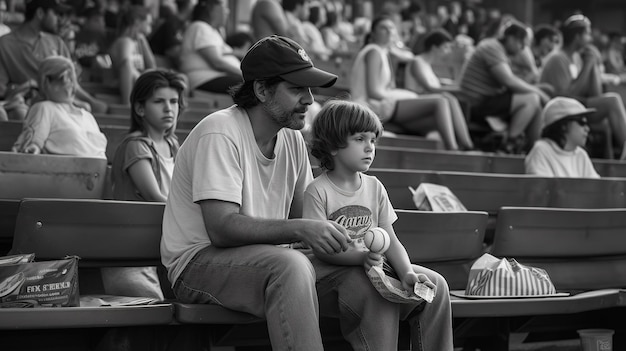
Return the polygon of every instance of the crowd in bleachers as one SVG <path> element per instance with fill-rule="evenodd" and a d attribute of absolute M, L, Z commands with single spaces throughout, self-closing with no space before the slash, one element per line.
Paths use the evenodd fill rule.
<path fill-rule="evenodd" d="M 1 66 L 0 94 L 4 102 L 0 119 L 24 120 L 29 106 L 42 97 L 37 92 L 37 63 L 47 55 L 58 54 L 71 58 L 76 66 L 78 84 L 76 98 L 93 113 L 111 112 L 110 103 L 128 105 L 130 89 L 141 72 L 158 67 L 181 71 L 189 86 L 189 95 L 202 91 L 227 95 L 229 87 L 241 81 L 240 60 L 255 40 L 270 34 L 287 35 L 300 43 L 316 63 L 335 62 L 344 88 L 353 100 L 365 102 L 377 112 L 390 132 L 431 137 L 441 140 L 446 149 L 477 150 L 525 154 L 541 136 L 541 109 L 551 97 L 565 95 L 576 98 L 606 117 L 608 126 L 592 127 L 588 152 L 594 157 L 619 158 L 626 139 L 626 114 L 620 94 L 605 92 L 612 86 L 619 85 L 625 76 L 622 36 L 618 32 L 604 33 L 588 24 L 589 33 L 577 41 L 581 49 L 567 48 L 562 44 L 564 35 L 569 46 L 572 35 L 560 32 L 566 18 L 557 18 L 553 24 L 524 24 L 507 14 L 458 1 L 442 3 L 433 11 L 427 11 L 419 1 L 387 1 L 377 6 L 376 17 L 369 8 L 350 7 L 339 1 L 259 0 L 250 7 L 250 27 L 229 25 L 229 2 L 215 0 L 166 2 L 159 6 L 135 1 L 104 1 L 67 6 L 57 1 L 2 1 L 0 14 L 3 34 L 13 32 L 0 44 Z M 594 85 L 578 75 L 572 77 L 575 86 L 598 86 L 589 91 L 565 89 L 564 82 L 551 79 L 562 75 L 549 57 L 568 51 L 574 63 L 582 70 L 583 47 L 594 55 Z M 390 37 L 379 45 L 380 58 L 355 60 L 375 36 L 373 21 L 388 18 Z M 509 73 L 491 73 L 491 66 L 483 71 L 479 67 L 503 63 Z M 89 91 L 89 84 L 110 89 L 111 94 Z M 32 46 L 15 46 L 16 38 L 27 41 Z M 316 104 L 310 111 L 309 123 L 319 108 Z M 497 52 L 498 61 L 484 60 Z M 33 38 L 37 32 L 45 33 L 40 41 Z M 328 97 L 321 91 L 320 102 Z M 35 15 L 38 6 L 44 11 Z M 355 72 L 354 68 L 372 71 Z M 226 28 L 237 28 L 227 34 Z M 607 137 L 605 144 L 597 141 Z"/>
<path fill-rule="evenodd" d="M 461 1 L 448 1 L 429 12 L 417 1 L 388 0 L 376 6 L 377 10 L 350 8 L 341 0 L 257 0 L 250 9 L 249 27 L 228 26 L 230 8 L 227 0 L 186 0 L 164 1 L 157 7 L 135 0 L 108 0 L 69 5 L 60 0 L 0 1 L 0 123 L 22 123 L 22 132 L 11 141 L 13 153 L 55 154 L 108 159 L 112 176 L 101 198 L 122 200 L 166 202 L 180 144 L 204 116 L 233 104 L 234 87 L 253 90 L 244 83 L 265 78 L 262 67 L 255 67 L 254 76 L 246 76 L 242 62 L 258 40 L 274 33 L 294 39 L 304 49 L 297 52 L 305 61 L 308 54 L 316 66 L 333 67 L 339 76 L 334 89 L 325 81 L 310 88 L 315 100 L 309 104 L 302 134 L 309 141 L 310 127 L 326 100 L 341 97 L 370 107 L 385 128 L 385 137 L 411 135 L 439 141 L 445 150 L 475 155 L 488 152 L 526 156 L 524 172 L 542 177 L 601 178 L 591 158 L 626 159 L 626 107 L 618 86 L 626 85 L 624 37 L 618 32 L 602 33 L 580 12 L 556 19 L 554 23 L 528 24 L 497 10 L 471 6 Z M 104 269 L 102 275 L 107 293 L 128 295 L 139 294 L 164 299 L 154 266 L 134 269 Z M 280 109 L 272 101 L 250 107 L 271 115 Z M 267 149 L 264 156 L 271 160 L 273 149 Z M 281 67 L 272 67 L 266 69 L 280 72 Z M 196 137 L 193 142 L 205 146 Z M 214 159 L 222 157 L 214 150 Z"/>

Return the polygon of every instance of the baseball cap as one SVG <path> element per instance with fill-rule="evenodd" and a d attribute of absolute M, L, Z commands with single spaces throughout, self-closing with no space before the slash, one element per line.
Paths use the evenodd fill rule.
<path fill-rule="evenodd" d="M 259 40 L 248 51 L 241 62 L 241 68 L 244 80 L 245 81 L 261 80 L 275 77 L 279 77 L 290 83 L 303 87 L 331 87 L 336 81 L 338 76 L 317 68 L 313 66 L 311 60 L 303 48 L 293 40 L 289 38 L 275 35 L 272 35 Z"/>
<path fill-rule="evenodd" d="M 563 97 L 555 97 L 547 103 L 542 112 L 543 128 L 545 128 L 565 118 L 571 117 L 584 116 L 594 113 L 597 110 L 593 108 L 587 108 L 581 103 L 575 99 Z"/>
<path fill-rule="evenodd" d="M 36 9 L 41 8 L 46 10 L 51 9 L 58 13 L 66 13 L 72 11 L 72 7 L 63 3 L 59 0 L 28 0 L 26 3 L 26 8 L 25 12 L 29 13 L 30 12 L 34 12 Z"/>

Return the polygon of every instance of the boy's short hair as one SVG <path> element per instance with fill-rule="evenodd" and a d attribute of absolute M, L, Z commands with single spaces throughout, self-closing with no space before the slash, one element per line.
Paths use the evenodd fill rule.
<path fill-rule="evenodd" d="M 552 26 L 548 25 L 540 25 L 535 29 L 534 33 L 534 37 L 533 40 L 536 45 L 540 44 L 543 39 L 548 38 L 553 39 L 551 38 L 558 37 L 559 33 L 557 29 Z"/>
<path fill-rule="evenodd" d="M 319 160 L 320 166 L 328 170 L 334 170 L 334 161 L 332 152 L 346 147 L 348 137 L 357 133 L 364 132 L 373 132 L 378 137 L 382 136 L 383 127 L 377 115 L 368 107 L 358 103 L 345 100 L 331 100 L 324 105 L 317 115 L 313 123 L 312 130 L 312 138 L 310 142 L 311 154 Z"/>

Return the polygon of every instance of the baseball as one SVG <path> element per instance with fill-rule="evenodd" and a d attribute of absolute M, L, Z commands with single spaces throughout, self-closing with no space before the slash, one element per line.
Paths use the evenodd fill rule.
<path fill-rule="evenodd" d="M 389 247 L 390 245 L 390 239 L 388 234 L 383 228 L 376 227 L 367 231 L 364 236 L 364 244 L 371 252 L 383 254 Z"/>

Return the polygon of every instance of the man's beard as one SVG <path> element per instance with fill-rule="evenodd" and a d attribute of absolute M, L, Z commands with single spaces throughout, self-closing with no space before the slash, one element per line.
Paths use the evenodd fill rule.
<path fill-rule="evenodd" d="M 305 124 L 305 119 L 294 118 L 294 113 L 302 113 L 306 112 L 306 106 L 300 109 L 293 111 L 289 111 L 285 109 L 276 102 L 272 96 L 265 104 L 263 104 L 264 109 L 277 124 L 282 127 L 291 128 L 289 129 L 299 130 L 303 128 Z"/>

